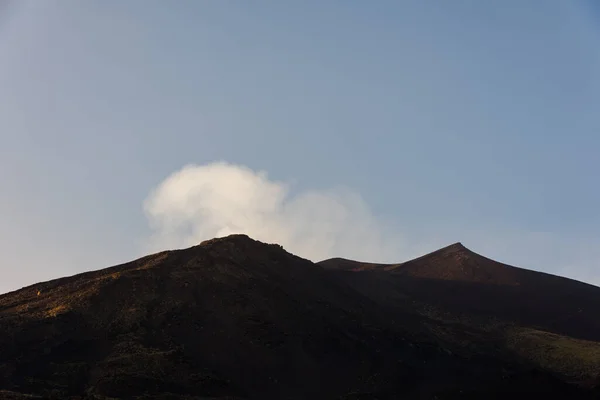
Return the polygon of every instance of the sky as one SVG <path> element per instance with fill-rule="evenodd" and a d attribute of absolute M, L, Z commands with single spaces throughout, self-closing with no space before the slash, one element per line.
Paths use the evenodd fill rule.
<path fill-rule="evenodd" d="M 506 263 L 600 285 L 600 29 L 600 7 L 592 0 L 419 1 L 264 1 L 46 0 L 0 0 L 0 294 L 41 281 L 123 263 L 153 251 L 190 246 L 209 238 L 239 232 L 264 241 L 281 243 L 287 250 L 314 261 L 335 256 L 381 262 L 400 262 L 458 241 L 474 251 Z"/>

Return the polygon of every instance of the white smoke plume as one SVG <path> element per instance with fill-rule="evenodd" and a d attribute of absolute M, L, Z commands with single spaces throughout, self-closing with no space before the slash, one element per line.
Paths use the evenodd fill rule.
<path fill-rule="evenodd" d="M 244 233 L 260 241 L 281 244 L 286 250 L 314 261 L 342 255 L 348 257 L 373 261 L 396 259 L 403 250 L 402 242 L 398 236 L 390 235 L 376 219 L 358 194 L 346 189 L 314 190 L 292 195 L 287 184 L 270 180 L 265 172 L 256 172 L 243 166 L 220 162 L 207 165 L 189 165 L 174 173 L 165 180 L 149 195 L 144 204 L 144 209 L 154 233 L 151 239 L 152 250 L 187 247 L 211 238 L 224 236 L 234 233 Z"/>
<path fill-rule="evenodd" d="M 205 165 L 188 165 L 168 177 L 153 190 L 143 204 L 153 234 L 142 253 L 193 246 L 204 240 L 236 233 L 244 233 L 260 241 L 280 244 L 288 251 L 313 261 L 318 261 L 332 257 L 342 257 L 371 262 L 399 262 L 419 256 L 459 240 L 476 252 L 509 264 L 570 277 L 599 285 L 598 262 L 600 255 L 600 239 L 575 237 L 547 233 L 493 229 L 489 227 L 455 226 L 438 226 L 422 235 L 407 237 L 398 229 L 391 229 L 373 215 L 359 194 L 347 189 L 311 190 L 293 194 L 288 184 L 271 180 L 265 172 L 257 172 L 243 166 L 221 162 Z"/>

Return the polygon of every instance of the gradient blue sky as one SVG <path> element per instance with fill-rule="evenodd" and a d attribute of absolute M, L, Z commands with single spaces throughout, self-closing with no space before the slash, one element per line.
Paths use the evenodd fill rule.
<path fill-rule="evenodd" d="M 192 187 L 206 177 L 209 190 L 247 195 L 235 182 L 247 179 L 205 166 L 222 160 L 232 164 L 229 171 L 268 172 L 268 182 L 285 182 L 289 206 L 276 205 L 269 211 L 272 236 L 291 228 L 286 248 L 296 249 L 294 238 L 315 234 L 289 225 L 315 215 L 329 215 L 320 201 L 293 201 L 314 192 L 340 205 L 345 195 L 331 195 L 331 188 L 344 188 L 363 200 L 360 223 L 354 205 L 343 204 L 345 226 L 329 233 L 332 243 L 357 225 L 370 225 L 363 230 L 398 240 L 395 252 L 376 254 L 377 245 L 354 252 L 361 245 L 345 239 L 329 249 L 341 255 L 396 261 L 458 241 L 478 252 L 509 263 L 600 284 L 600 9 L 594 1 L 535 0 L 471 1 L 211 1 L 15 0 L 0 8 L 0 293 L 43 280 L 107 266 L 143 255 L 157 228 L 144 205 L 161 182 L 190 163 L 200 172 L 184 182 Z M 173 213 L 197 218 L 194 227 L 204 227 L 206 217 L 163 204 L 163 217 L 172 219 Z M 218 226 L 190 238 L 194 240 L 220 230 Z M 236 205 L 242 214 L 256 206 Z M 218 195 L 219 213 L 228 214 Z M 203 204 L 207 193 L 193 200 Z M 165 240 L 164 248 L 179 243 Z"/>

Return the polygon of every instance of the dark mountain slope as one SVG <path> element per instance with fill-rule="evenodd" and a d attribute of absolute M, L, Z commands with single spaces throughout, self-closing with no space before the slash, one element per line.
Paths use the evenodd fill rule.
<path fill-rule="evenodd" d="M 445 320 L 418 310 L 407 310 L 397 301 L 384 302 L 381 296 L 374 296 L 345 272 L 331 271 L 285 252 L 280 246 L 260 243 L 240 234 L 209 241 L 188 249 L 155 254 L 127 264 L 39 284 L 0 296 L 0 398 L 23 398 L 27 395 L 43 398 L 130 399 L 224 398 L 271 399 L 446 398 L 485 397 L 511 392 L 527 392 L 549 398 L 586 398 L 592 393 L 563 382 L 552 370 L 502 350 L 493 352 L 476 349 L 468 350 L 438 332 L 452 332 L 456 339 L 475 328 L 467 324 L 450 326 Z M 403 284 L 393 279 L 380 286 L 386 290 L 403 290 Z M 403 277 L 397 273 L 385 272 L 387 276 Z M 411 291 L 399 298 L 415 295 Z"/>
<path fill-rule="evenodd" d="M 484 257 L 469 250 L 461 244 L 457 243 L 416 259 L 399 264 L 371 264 L 339 259 L 326 260 L 318 264 L 329 270 L 338 270 L 358 272 L 387 272 L 384 279 L 393 281 L 395 287 L 405 294 L 410 293 L 430 303 L 443 305 L 467 313 L 483 313 L 509 319 L 509 320 L 588 340 L 600 340 L 600 320 L 596 311 L 600 309 L 600 288 L 565 278 L 506 265 Z M 360 288 L 365 292 L 367 288 Z"/>
<path fill-rule="evenodd" d="M 380 264 L 356 261 L 339 258 L 335 258 L 319 262 L 318 264 L 328 270 L 363 271 L 384 271 L 419 278 L 488 284 L 514 286 L 527 285 L 531 286 L 536 285 L 542 280 L 545 285 L 577 287 L 579 289 L 586 287 L 588 291 L 596 293 L 598 288 L 594 286 L 565 278 L 512 266 L 495 261 L 480 255 L 468 249 L 461 243 L 456 243 L 409 261 L 393 264 Z"/>
<path fill-rule="evenodd" d="M 573 379 L 594 379 L 600 371 L 600 316 L 600 288 L 561 277 L 514 267 L 494 261 L 473 252 L 458 243 L 413 260 L 399 264 L 369 264 L 340 259 L 327 260 L 320 263 L 334 276 L 385 307 L 394 308 L 399 312 L 411 312 L 429 316 L 434 319 L 457 324 L 463 329 L 467 326 L 485 331 L 469 339 L 482 349 L 481 343 L 492 340 L 493 346 L 503 349 L 510 348 L 525 358 L 544 365 Z M 570 347 L 572 351 L 565 362 L 564 347 Z"/>

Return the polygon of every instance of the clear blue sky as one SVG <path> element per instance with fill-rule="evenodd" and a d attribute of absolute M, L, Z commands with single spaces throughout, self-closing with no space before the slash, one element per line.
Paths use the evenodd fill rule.
<path fill-rule="evenodd" d="M 202 167 L 219 160 L 267 173 L 269 180 L 288 183 L 290 199 L 343 186 L 362 198 L 369 212 L 368 223 L 386 225 L 367 232 L 393 232 L 399 251 L 385 256 L 361 252 L 373 260 L 394 257 L 401 259 L 457 241 L 478 252 L 509 263 L 600 284 L 600 8 L 595 1 L 533 0 L 471 1 L 211 1 L 15 0 L 0 9 L 0 292 L 55 277 L 107 266 L 142 255 L 153 229 L 143 205 L 157 185 L 189 163 Z M 309 215 L 322 203 L 306 201 L 299 207 Z M 272 224 L 305 218 L 291 218 L 289 209 Z M 235 182 L 226 177 L 210 180 L 215 185 Z M 349 257 L 353 248 L 331 247 Z M 291 249 L 299 232 L 290 235 Z"/>

